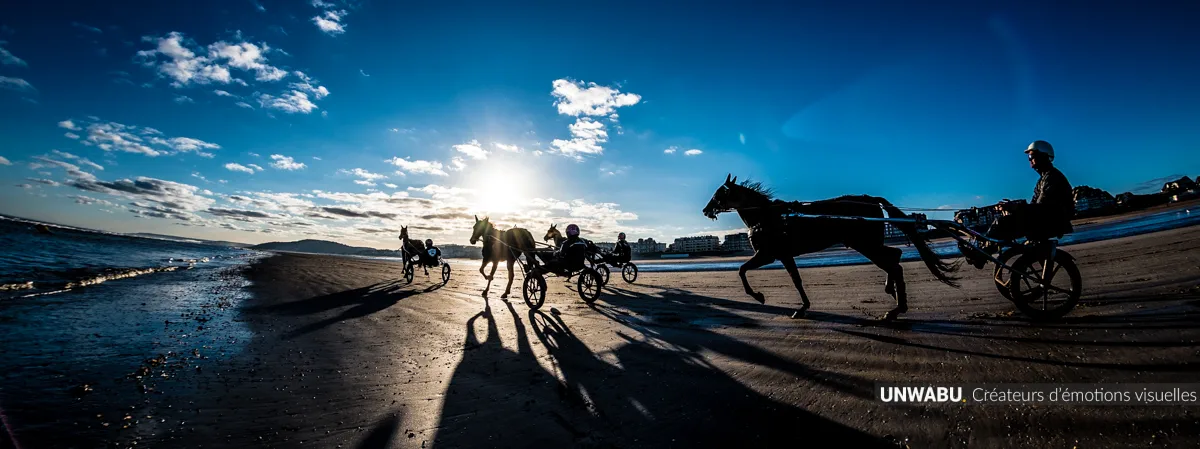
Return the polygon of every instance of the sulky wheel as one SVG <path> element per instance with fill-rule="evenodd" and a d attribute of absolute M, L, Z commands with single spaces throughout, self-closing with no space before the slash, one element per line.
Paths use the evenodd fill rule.
<path fill-rule="evenodd" d="M 522 289 L 523 298 L 530 309 L 535 310 L 541 307 L 545 300 L 547 284 L 545 278 L 539 274 L 528 274 L 525 278 Z"/>
<path fill-rule="evenodd" d="M 578 275 L 577 288 L 580 297 L 586 302 L 591 304 L 598 298 L 600 291 L 603 286 L 601 275 L 595 270 L 590 268 L 586 268 Z"/>
<path fill-rule="evenodd" d="M 997 289 L 1005 298 L 1011 300 L 1011 291 L 1009 283 L 1009 270 L 998 264 L 994 270 L 994 282 Z M 1017 246 L 1009 249 L 1000 253 L 997 259 L 1003 264 L 1008 265 L 1011 259 L 1022 252 L 1024 248 Z"/>
<path fill-rule="evenodd" d="M 610 270 L 608 266 L 604 264 L 599 264 L 594 267 L 600 278 L 601 286 L 607 285 L 609 281 L 610 277 Z"/>
<path fill-rule="evenodd" d="M 406 283 L 412 283 L 414 277 L 415 271 L 413 263 L 406 263 L 403 272 Z"/>
<path fill-rule="evenodd" d="M 1060 318 L 1072 310 L 1079 300 L 1082 287 L 1082 279 L 1072 257 L 1064 251 L 1057 250 L 1051 267 L 1042 278 L 1047 259 L 1045 251 L 1030 251 L 1020 256 L 1012 265 L 1009 284 L 1011 299 L 1020 311 L 1031 318 L 1040 321 Z M 1017 273 L 1025 273 L 1027 277 L 1022 277 Z"/>
<path fill-rule="evenodd" d="M 451 268 L 449 264 L 444 263 L 442 267 L 442 275 L 441 273 L 443 284 L 448 283 L 451 276 Z"/>
<path fill-rule="evenodd" d="M 633 283 L 637 279 L 638 273 L 638 269 L 636 265 L 632 263 L 626 263 L 622 270 L 622 277 L 625 282 L 629 283 Z"/>

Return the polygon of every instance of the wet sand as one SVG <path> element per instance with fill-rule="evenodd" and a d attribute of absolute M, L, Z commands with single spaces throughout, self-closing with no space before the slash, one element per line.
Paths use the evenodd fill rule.
<path fill-rule="evenodd" d="M 1195 382 L 1200 368 L 1200 226 L 1069 247 L 1085 277 L 1083 304 L 1059 323 L 1030 323 L 993 289 L 989 271 L 964 267 L 961 290 L 939 284 L 919 263 L 905 263 L 911 310 L 898 324 L 874 321 L 892 306 L 883 290 L 884 274 L 870 265 L 801 269 L 813 306 L 806 320 L 788 318 L 800 301 L 784 270 L 752 271 L 749 281 L 768 296 L 764 305 L 744 296 L 735 272 L 643 273 L 633 285 L 615 278 L 592 308 L 559 278 L 550 278 L 546 305 L 533 312 L 521 301 L 519 274 L 510 303 L 499 299 L 506 270 L 498 270 L 492 298 L 484 300 L 477 261 L 457 266 L 448 285 L 419 271 L 413 285 L 397 284 L 401 268 L 392 262 L 312 255 L 279 255 L 255 264 L 249 271 L 254 296 L 239 312 L 255 336 L 245 351 L 188 378 L 196 393 L 176 396 L 171 408 L 159 407 L 160 426 L 137 429 L 142 447 L 645 447 L 894 446 L 896 441 L 914 447 L 1197 447 L 1200 443 L 1200 407 L 1030 405 L 1026 404 L 885 404 L 874 399 L 875 383 L 1114 383 Z"/>

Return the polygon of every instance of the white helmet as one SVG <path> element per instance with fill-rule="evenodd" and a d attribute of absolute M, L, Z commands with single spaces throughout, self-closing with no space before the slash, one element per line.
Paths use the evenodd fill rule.
<path fill-rule="evenodd" d="M 1038 140 L 1031 143 L 1025 151 L 1025 153 L 1029 153 L 1033 151 L 1037 151 L 1046 154 L 1049 158 L 1050 162 L 1054 160 L 1054 150 L 1050 143 L 1042 140 Z"/>

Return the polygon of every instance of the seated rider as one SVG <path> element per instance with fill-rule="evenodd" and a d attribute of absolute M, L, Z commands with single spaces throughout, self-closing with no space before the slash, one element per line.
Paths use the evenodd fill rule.
<path fill-rule="evenodd" d="M 559 247 L 555 251 L 552 258 L 541 267 L 542 271 L 559 274 L 577 271 L 582 269 L 587 255 L 587 242 L 579 237 L 580 231 L 578 226 L 574 224 L 569 224 L 566 229 L 566 238 Z"/>
<path fill-rule="evenodd" d="M 629 262 L 631 259 L 631 248 L 629 244 L 626 240 L 626 234 L 622 232 L 618 234 L 618 240 L 614 247 L 613 252 L 605 258 L 607 262 L 615 264 L 621 264 Z"/>
<path fill-rule="evenodd" d="M 441 250 L 434 245 L 432 239 L 427 239 L 425 242 L 425 252 L 421 256 L 421 261 L 424 266 L 434 266 L 440 264 Z"/>
<path fill-rule="evenodd" d="M 989 238 L 1005 241 L 1012 241 L 1022 237 L 1032 241 L 1041 241 L 1072 232 L 1073 228 L 1070 222 L 1074 215 L 1075 209 L 1072 187 L 1065 176 L 1053 166 L 1054 149 L 1048 142 L 1039 140 L 1030 144 L 1025 151 L 1032 169 L 1040 174 L 1031 203 L 1022 205 L 1018 203 L 1000 203 L 1001 210 L 1008 213 L 997 218 L 986 234 Z M 969 263 L 981 269 L 987 260 L 967 248 L 961 248 Z M 989 255 L 999 249 L 993 244 L 987 244 L 983 248 Z"/>

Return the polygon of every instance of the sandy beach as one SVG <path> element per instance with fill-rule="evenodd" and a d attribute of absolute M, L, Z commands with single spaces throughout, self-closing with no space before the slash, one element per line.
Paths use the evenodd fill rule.
<path fill-rule="evenodd" d="M 310 255 L 276 255 L 248 268 L 253 296 L 235 312 L 254 334 L 246 349 L 176 380 L 190 386 L 158 399 L 151 424 L 104 437 L 151 447 L 739 447 L 861 445 L 865 447 L 1196 447 L 1200 442 L 1200 409 L 1194 407 L 995 404 L 884 404 L 875 398 L 876 383 L 1146 383 L 1193 382 L 1200 368 L 1200 226 L 1067 247 L 1077 259 L 1085 280 L 1083 304 L 1064 319 L 1052 324 L 1031 324 L 993 289 L 989 270 L 964 269 L 961 290 L 938 283 L 919 264 L 905 263 L 911 311 L 895 324 L 875 321 L 892 306 L 883 290 L 884 274 L 870 265 L 801 269 L 813 306 L 806 319 L 788 318 L 799 300 L 784 270 L 752 271 L 751 284 L 767 293 L 766 305 L 744 296 L 735 272 L 643 273 L 633 285 L 615 278 L 592 308 L 559 278 L 551 278 L 546 305 L 533 312 L 520 300 L 520 274 L 511 299 L 479 297 L 485 283 L 474 265 L 458 264 L 448 285 L 419 271 L 411 286 L 398 282 L 400 265 L 385 261 Z M 26 447 L 92 447 L 94 442 L 67 433 L 16 433 Z M 63 410 L 63 421 L 88 419 Z"/>

